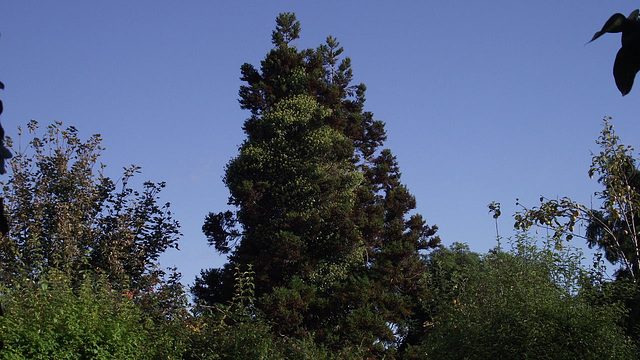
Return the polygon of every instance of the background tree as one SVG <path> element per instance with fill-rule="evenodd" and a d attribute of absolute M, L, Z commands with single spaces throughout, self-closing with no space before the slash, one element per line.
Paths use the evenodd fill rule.
<path fill-rule="evenodd" d="M 168 247 L 176 247 L 179 234 L 177 222 L 172 219 L 168 204 L 158 205 L 158 193 L 165 185 L 145 182 L 142 191 L 135 190 L 128 184 L 139 168 L 133 166 L 125 170 L 123 178 L 115 182 L 102 174 L 104 166 L 98 162 L 102 150 L 98 134 L 83 142 L 74 127 L 63 129 L 61 123 L 51 124 L 40 137 L 37 124 L 34 120 L 27 125 L 31 140 L 20 130 L 8 181 L 2 185 L 11 230 L 0 239 L 0 291 L 5 314 L 0 320 L 0 339 L 7 346 L 0 357 L 17 358 L 175 358 L 185 351 L 187 333 L 183 328 L 189 318 L 186 297 L 177 273 L 168 274 L 157 266 L 158 256 Z"/>
<path fill-rule="evenodd" d="M 480 268 L 481 255 L 471 251 L 466 244 L 454 243 L 448 248 L 441 246 L 430 253 L 427 259 L 427 271 L 424 277 L 428 289 L 419 298 L 410 341 L 405 344 L 402 350 L 408 353 L 408 357 L 412 358 L 421 351 L 415 351 L 420 348 L 419 344 L 423 345 L 430 342 L 427 335 L 432 329 L 437 317 L 442 315 L 459 296 L 465 288 L 470 276 Z"/>
<path fill-rule="evenodd" d="M 638 209 L 640 209 L 640 174 L 635 165 L 632 147 L 621 144 L 613 129 L 613 125 L 605 117 L 603 130 L 597 142 L 603 150 L 598 154 L 593 154 L 589 175 L 592 178 L 599 174 L 598 182 L 604 186 L 604 190 L 595 194 L 603 201 L 598 209 L 575 202 L 568 198 L 557 200 L 547 200 L 541 196 L 541 205 L 530 209 L 526 208 L 515 215 L 515 228 L 526 229 L 536 224 L 553 231 L 555 240 L 571 240 L 574 236 L 586 239 L 589 246 L 600 248 L 610 262 L 619 266 L 616 275 L 637 282 L 640 277 L 640 254 Z M 584 233 L 575 231 L 577 225 L 586 225 L 587 229 Z"/>
<path fill-rule="evenodd" d="M 525 234 L 518 234 L 509 251 L 497 248 L 484 255 L 470 253 L 466 247 L 455 245 L 450 249 L 442 249 L 430 254 L 429 282 L 431 286 L 430 296 L 425 303 L 433 317 L 424 323 L 424 334 L 420 345 L 409 347 L 405 354 L 408 359 L 584 359 L 632 359 L 637 357 L 637 348 L 617 323 L 625 311 L 618 305 L 593 304 L 589 296 L 579 291 L 582 280 L 589 272 L 581 266 L 582 254 L 567 247 L 556 249 L 553 240 L 540 247 Z"/>
<path fill-rule="evenodd" d="M 611 118 L 605 118 L 603 129 L 597 142 L 602 150 L 597 154 L 593 154 L 589 175 L 592 178 L 598 174 L 598 182 L 603 185 L 603 190 L 595 194 L 602 200 L 600 206 L 596 208 L 578 203 L 568 198 L 554 200 L 540 199 L 541 203 L 539 207 L 527 208 L 515 215 L 517 229 L 527 229 L 535 225 L 548 229 L 553 232 L 555 240 L 559 242 L 577 237 L 585 239 L 588 245 L 599 249 L 607 260 L 618 267 L 615 272 L 616 278 L 615 284 L 597 284 L 596 289 L 603 291 L 600 296 L 610 302 L 624 301 L 629 312 L 625 322 L 629 333 L 634 335 L 636 341 L 640 341 L 640 333 L 637 328 L 640 323 L 640 288 L 638 284 L 640 277 L 640 220 L 638 211 L 640 207 L 640 173 L 636 167 L 632 147 L 621 144 L 610 122 Z M 587 231 L 579 231 L 584 226 Z"/>
<path fill-rule="evenodd" d="M 118 184 L 102 174 L 103 165 L 98 163 L 101 138 L 96 134 L 86 141 L 80 139 L 74 126 L 63 130 L 61 123 L 50 125 L 42 136 L 37 136 L 37 123 L 33 121 L 28 124 L 28 132 L 34 135 L 26 147 L 14 149 L 15 157 L 11 163 L 12 175 L 3 187 L 11 231 L 0 242 L 0 282 L 8 284 L 16 277 L 25 277 L 37 280 L 43 272 L 53 269 L 63 272 L 73 278 L 82 278 L 82 271 L 89 270 L 105 274 L 112 284 L 131 289 L 143 289 L 157 282 L 164 271 L 156 268 L 156 260 L 167 247 L 176 247 L 179 234 L 178 223 L 172 219 L 168 203 L 162 206 L 157 203 L 159 191 L 164 187 L 164 183 L 144 182 L 142 191 L 133 190 L 128 183 L 139 168 L 134 166 L 126 169 Z M 23 135 L 19 128 L 20 144 Z"/>
<path fill-rule="evenodd" d="M 311 332 L 319 339 L 328 343 L 346 340 L 355 342 L 391 346 L 407 336 L 415 296 L 423 290 L 420 280 L 425 268 L 420 251 L 433 247 L 439 240 L 434 236 L 436 228 L 427 226 L 419 215 L 408 215 L 415 207 L 415 199 L 401 182 L 397 161 L 389 150 L 379 150 L 386 137 L 383 123 L 364 110 L 364 84 L 351 85 L 352 75 L 349 58 L 339 59 L 343 50 L 335 38 L 328 37 L 326 43 L 315 49 L 299 50 L 291 43 L 299 37 L 300 25 L 292 13 L 283 13 L 278 16 L 272 38 L 275 47 L 268 53 L 259 70 L 247 63 L 241 66 L 243 85 L 239 91 L 241 108 L 251 110 L 252 116 L 243 123 L 247 139 L 240 148 L 240 154 L 228 164 L 224 181 L 231 193 L 229 203 L 237 207 L 237 211 L 208 214 L 203 227 L 211 245 L 223 253 L 230 253 L 229 262 L 223 269 L 204 270 L 193 288 L 195 298 L 213 303 L 228 301 L 232 295 L 232 271 L 237 266 L 252 265 L 255 272 L 257 303 L 282 333 L 298 337 Z"/>

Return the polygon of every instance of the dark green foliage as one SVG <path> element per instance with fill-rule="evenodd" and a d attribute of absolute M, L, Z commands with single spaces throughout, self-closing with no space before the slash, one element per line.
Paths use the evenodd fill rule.
<path fill-rule="evenodd" d="M 200 275 L 196 277 L 194 285 L 191 287 L 191 291 L 194 297 L 200 302 L 207 304 L 225 303 L 231 300 L 233 292 L 233 272 L 231 264 L 225 264 L 224 268 L 220 269 L 214 268 L 201 270 Z"/>
<path fill-rule="evenodd" d="M 250 268 L 242 272 L 238 266 L 235 270 L 234 280 L 235 284 L 232 298 L 228 304 L 216 303 L 212 306 L 201 306 L 197 307 L 196 315 L 188 326 L 188 334 L 190 341 L 190 346 L 183 356 L 184 359 L 217 359 L 296 360 L 300 359 L 313 360 L 348 360 L 373 359 L 370 349 L 353 346 L 348 346 L 335 350 L 330 350 L 323 346 L 318 344 L 309 336 L 289 337 L 277 332 L 254 305 L 255 297 L 254 271 Z M 292 299 L 287 298 L 285 302 L 292 304 L 300 301 L 296 298 Z"/>
<path fill-rule="evenodd" d="M 458 246 L 433 253 L 431 257 L 430 280 L 432 297 L 430 301 L 433 318 L 423 324 L 425 331 L 421 346 L 410 347 L 407 352 L 407 358 L 428 359 L 634 359 L 637 350 L 617 323 L 623 314 L 621 306 L 593 305 L 590 296 L 575 293 L 586 273 L 579 264 L 580 255 L 567 250 L 554 250 L 551 244 L 539 249 L 530 239 L 520 235 L 509 253 L 497 248 L 482 257 Z"/>
<path fill-rule="evenodd" d="M 294 13 L 280 13 L 276 20 L 277 25 L 275 30 L 272 33 L 272 42 L 277 46 L 286 46 L 293 40 L 299 38 L 300 28 L 300 24 L 296 20 Z"/>
<path fill-rule="evenodd" d="M 233 229 L 235 222 L 234 215 L 230 210 L 225 212 L 216 214 L 210 213 L 205 220 L 205 223 L 202 228 L 203 232 L 209 241 L 209 245 L 213 245 L 220 253 L 227 254 L 231 249 L 230 242 L 236 239 L 240 234 L 237 230 Z"/>
<path fill-rule="evenodd" d="M 227 301 L 231 298 L 230 274 L 236 265 L 254 265 L 257 305 L 263 311 L 279 333 L 300 338 L 312 335 L 319 341 L 336 347 L 344 342 L 377 346 L 380 352 L 389 352 L 408 335 L 415 299 L 424 289 L 420 279 L 426 268 L 420 252 L 436 245 L 435 228 L 427 226 L 420 215 L 408 215 L 415 207 L 415 199 L 401 182 L 397 161 L 390 151 L 379 149 L 386 137 L 383 123 L 364 110 L 365 88 L 364 84 L 350 85 L 353 76 L 349 58 L 340 59 L 343 50 L 333 36 L 316 49 L 298 50 L 291 42 L 299 37 L 300 26 L 292 13 L 279 15 L 272 39 L 275 46 L 261 63 L 260 71 L 248 63 L 241 66 L 243 85 L 239 91 L 241 108 L 251 110 L 252 116 L 245 121 L 244 128 L 247 138 L 241 147 L 239 155 L 228 164 L 224 181 L 231 193 L 229 203 L 237 207 L 236 213 L 224 212 L 207 216 L 203 229 L 210 243 L 223 253 L 230 252 L 230 263 L 222 269 L 203 270 L 192 291 L 197 298 L 210 304 Z"/>
<path fill-rule="evenodd" d="M 454 301 L 459 298 L 471 276 L 480 269 L 481 255 L 470 251 L 466 244 L 454 243 L 450 248 L 440 247 L 429 254 L 427 265 L 427 271 L 425 278 L 428 290 L 420 297 L 420 309 L 415 319 L 412 344 L 428 342 L 426 335 L 432 328 L 436 317 L 444 313 Z"/>
<path fill-rule="evenodd" d="M 183 354 L 183 359 L 196 360 L 234 360 L 238 359 L 257 360 L 349 360 L 376 359 L 369 349 L 354 345 L 335 350 L 331 350 L 317 343 L 310 337 L 300 339 L 285 337 L 274 332 L 272 327 L 262 318 L 246 318 L 237 319 L 233 313 L 222 320 L 219 312 L 208 312 L 199 316 L 199 317 L 190 330 L 189 337 L 190 348 Z"/>
<path fill-rule="evenodd" d="M 243 208 L 236 214 L 244 229 L 244 236 L 231 257 L 240 264 L 252 264 L 256 270 L 258 294 L 264 293 L 267 288 L 287 284 L 293 274 L 311 276 L 318 266 L 309 262 L 321 264 L 329 260 L 338 260 L 342 253 L 355 251 L 355 244 L 344 241 L 352 231 L 348 216 L 351 207 L 347 203 L 353 196 L 354 189 L 361 179 L 352 164 L 339 152 L 349 148 L 345 138 L 321 122 L 323 110 L 309 96 L 299 95 L 279 103 L 254 124 L 256 130 L 254 139 L 243 144 L 238 157 L 228 165 L 225 180 L 232 194 L 233 204 Z M 349 241 L 355 243 L 357 239 Z"/>

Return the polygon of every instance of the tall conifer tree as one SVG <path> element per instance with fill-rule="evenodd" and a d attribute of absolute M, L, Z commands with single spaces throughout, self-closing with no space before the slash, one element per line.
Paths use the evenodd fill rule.
<path fill-rule="evenodd" d="M 239 155 L 227 165 L 224 181 L 231 193 L 229 201 L 237 210 L 208 214 L 203 229 L 210 244 L 222 253 L 229 253 L 229 261 L 224 268 L 203 270 L 193 289 L 196 299 L 207 303 L 226 302 L 233 296 L 233 272 L 236 267 L 251 267 L 255 273 L 257 308 L 273 321 L 278 332 L 289 336 L 312 336 L 329 345 L 343 345 L 344 341 L 378 347 L 379 351 L 387 351 L 408 337 L 417 296 L 424 290 L 425 262 L 420 252 L 437 246 L 436 227 L 428 227 L 420 215 L 409 215 L 416 205 L 415 199 L 401 182 L 398 162 L 389 149 L 380 149 L 386 139 L 383 121 L 374 120 L 372 112 L 364 111 L 365 84 L 351 85 L 353 75 L 349 58 L 340 59 L 343 49 L 335 38 L 329 36 L 324 44 L 315 49 L 298 50 L 292 42 L 299 38 L 300 25 L 292 12 L 278 15 L 272 37 L 274 47 L 262 62 L 260 70 L 246 63 L 240 68 L 244 84 L 239 91 L 241 107 L 251 111 L 252 116 L 245 121 L 244 128 L 247 138 L 240 148 Z"/>

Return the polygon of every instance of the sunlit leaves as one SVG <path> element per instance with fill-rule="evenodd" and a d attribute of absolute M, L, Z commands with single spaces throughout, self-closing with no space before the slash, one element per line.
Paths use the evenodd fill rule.
<path fill-rule="evenodd" d="M 109 359 L 113 358 L 126 359 L 144 359 L 179 358 L 182 351 L 177 343 L 179 338 L 165 335 L 136 304 L 125 291 L 114 291 L 104 276 L 92 275 L 88 272 L 82 277 L 73 279 L 63 272 L 53 271 L 42 276 L 38 283 L 31 283 L 25 279 L 9 284 L 0 284 L 3 304 L 6 308 L 4 316 L 0 317 L 0 340 L 4 345 L 3 358 L 20 359 Z"/>
<path fill-rule="evenodd" d="M 596 142 L 601 148 L 600 152 L 592 155 L 592 163 L 588 172 L 590 177 L 598 176 L 598 181 L 605 188 L 596 194 L 602 201 L 599 208 L 583 205 L 566 198 L 548 200 L 541 197 L 540 205 L 515 214 L 515 227 L 524 230 L 536 225 L 550 230 L 556 240 L 570 240 L 575 236 L 584 237 L 590 246 L 596 246 L 603 250 L 607 259 L 614 264 L 620 264 L 621 268 L 618 274 L 637 281 L 640 274 L 640 172 L 636 167 L 632 147 L 621 144 L 613 129 L 613 125 L 608 121 L 612 118 L 605 118 L 600 136 Z M 576 225 L 587 224 L 586 232 L 576 233 Z"/>

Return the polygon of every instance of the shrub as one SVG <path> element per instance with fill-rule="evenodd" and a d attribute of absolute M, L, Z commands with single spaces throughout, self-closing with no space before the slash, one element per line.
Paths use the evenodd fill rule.
<path fill-rule="evenodd" d="M 20 283 L 10 287 L 3 285 L 1 289 L 3 306 L 5 313 L 0 319 L 0 338 L 4 345 L 1 359 L 145 359 L 174 358 L 181 351 L 173 348 L 173 342 L 165 342 L 166 338 L 158 336 L 158 331 L 151 319 L 144 314 L 135 303 L 130 293 L 121 293 L 112 289 L 103 276 L 86 274 L 81 283 L 75 286 L 67 275 L 52 271 L 37 282 Z M 163 338 L 163 341 L 153 340 Z"/>

